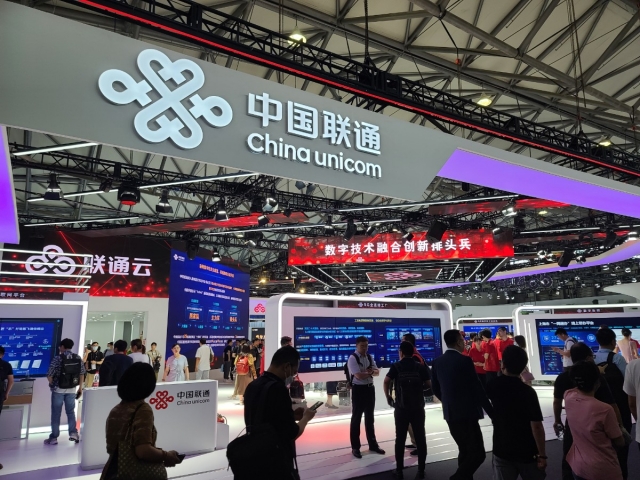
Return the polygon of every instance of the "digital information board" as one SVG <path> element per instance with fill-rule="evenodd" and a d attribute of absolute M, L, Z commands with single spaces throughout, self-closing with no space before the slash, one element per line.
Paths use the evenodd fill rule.
<path fill-rule="evenodd" d="M 571 337 L 588 345 L 595 352 L 600 348 L 596 340 L 596 333 L 601 325 L 606 325 L 615 331 L 618 340 L 622 339 L 621 328 L 629 328 L 632 333 L 632 338 L 640 339 L 640 317 L 607 317 L 605 318 L 581 318 L 535 319 L 535 325 L 537 336 L 541 371 L 543 375 L 557 375 L 561 373 L 563 368 L 561 355 L 553 351 L 554 347 L 564 348 L 564 342 L 556 337 L 555 332 L 557 328 L 564 328 Z"/>
<path fill-rule="evenodd" d="M 167 358 L 172 355 L 171 346 L 177 342 L 181 347 L 181 354 L 192 360 L 198 347 L 200 338 L 205 338 L 217 357 L 216 368 L 222 364 L 222 354 L 227 338 L 247 337 L 249 324 L 249 274 L 218 263 L 198 258 L 190 261 L 184 252 L 171 250 L 171 263 L 167 335 Z"/>
<path fill-rule="evenodd" d="M 52 358 L 58 353 L 58 346 L 61 340 L 63 319 L 16 319 L 0 318 L 0 343 L 5 349 L 4 360 L 11 364 L 15 377 L 46 377 Z"/>
<path fill-rule="evenodd" d="M 442 354 L 442 337 L 440 318 L 392 318 L 380 316 L 372 317 L 322 317 L 294 316 L 294 345 L 301 355 L 300 373 L 324 372 L 342 370 L 349 357 L 355 350 L 355 338 L 362 336 L 369 338 L 369 353 L 375 360 L 379 368 L 388 368 L 399 359 L 398 350 L 404 334 L 411 333 L 416 336 L 416 347 L 429 365 L 438 356 Z"/>
<path fill-rule="evenodd" d="M 456 322 L 457 328 L 465 332 L 467 335 L 471 333 L 478 333 L 485 329 L 489 329 L 492 334 L 492 338 L 496 337 L 498 329 L 502 327 L 506 328 L 507 332 L 514 332 L 514 326 L 511 318 L 507 317 L 508 318 L 461 318 Z"/>

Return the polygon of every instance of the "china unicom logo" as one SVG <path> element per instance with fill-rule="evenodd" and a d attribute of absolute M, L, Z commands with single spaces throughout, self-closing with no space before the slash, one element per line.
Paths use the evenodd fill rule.
<path fill-rule="evenodd" d="M 136 115 L 134 121 L 134 129 L 146 141 L 152 143 L 160 143 L 169 139 L 177 146 L 184 149 L 193 149 L 200 145 L 204 136 L 197 119 L 201 117 L 212 127 L 225 127 L 231 122 L 233 115 L 232 108 L 226 100 L 217 96 L 210 96 L 204 99 L 197 93 L 204 84 L 205 78 L 203 71 L 195 62 L 185 59 L 181 59 L 173 62 L 162 52 L 152 49 L 147 49 L 138 54 L 137 63 L 138 68 L 145 79 L 138 82 L 125 71 L 114 69 L 108 70 L 101 74 L 98 84 L 102 95 L 116 105 L 126 105 L 136 101 L 142 108 Z M 153 92 L 158 98 L 154 101 L 149 94 Z M 185 107 L 184 100 L 191 104 L 190 108 Z M 118 90 L 114 87 L 119 84 Z"/>

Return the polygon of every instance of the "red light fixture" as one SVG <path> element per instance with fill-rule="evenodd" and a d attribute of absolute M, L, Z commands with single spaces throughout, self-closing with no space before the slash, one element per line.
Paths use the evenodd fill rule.
<path fill-rule="evenodd" d="M 117 199 L 123 205 L 130 206 L 134 206 L 140 202 L 140 192 L 137 186 L 132 185 L 128 184 L 122 184 L 118 189 Z"/>

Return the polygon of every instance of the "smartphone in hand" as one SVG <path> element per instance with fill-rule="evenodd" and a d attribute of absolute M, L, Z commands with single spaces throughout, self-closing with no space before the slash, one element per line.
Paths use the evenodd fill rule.
<path fill-rule="evenodd" d="M 316 411 L 320 406 L 324 404 L 324 402 L 320 401 L 319 401 L 310 407 L 310 409 Z"/>
<path fill-rule="evenodd" d="M 180 459 L 179 460 L 178 464 L 181 464 L 183 461 L 186 455 L 187 454 L 179 454 L 176 456 Z"/>

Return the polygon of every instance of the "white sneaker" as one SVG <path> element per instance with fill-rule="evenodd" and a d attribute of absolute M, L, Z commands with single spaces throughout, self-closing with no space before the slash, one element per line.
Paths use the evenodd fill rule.
<path fill-rule="evenodd" d="M 77 432 L 75 433 L 71 433 L 69 436 L 69 441 L 72 441 L 76 443 L 79 443 L 79 436 Z"/>
<path fill-rule="evenodd" d="M 47 445 L 57 445 L 58 443 L 57 438 L 49 438 L 45 440 L 44 439 L 44 444 Z"/>

